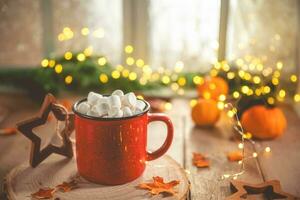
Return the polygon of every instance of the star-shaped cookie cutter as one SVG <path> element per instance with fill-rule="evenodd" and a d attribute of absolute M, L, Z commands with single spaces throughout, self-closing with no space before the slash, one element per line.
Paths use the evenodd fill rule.
<path fill-rule="evenodd" d="M 72 159 L 73 155 L 72 143 L 69 138 L 74 129 L 74 114 L 67 113 L 67 110 L 62 106 L 58 104 L 55 98 L 52 94 L 47 94 L 40 109 L 39 113 L 37 116 L 19 123 L 17 125 L 18 130 L 26 137 L 31 140 L 30 166 L 35 167 L 38 165 L 50 155 L 53 153 L 59 154 L 67 157 Z M 62 140 L 63 144 L 59 147 L 52 144 L 48 144 L 45 148 L 41 149 L 41 138 L 34 133 L 33 130 L 34 128 L 44 124 L 47 122 L 48 116 L 52 112 L 55 117 L 58 121 L 66 121 L 66 124 L 64 128 L 59 134 Z"/>
<path fill-rule="evenodd" d="M 249 184 L 244 182 L 233 180 L 230 183 L 230 188 L 233 193 L 232 195 L 227 197 L 226 200 L 243 200 L 252 198 L 247 196 L 249 196 L 257 194 L 264 194 L 264 196 L 268 199 L 281 199 L 294 200 L 298 199 L 299 200 L 299 198 L 292 195 L 288 193 L 282 191 L 280 183 L 278 180 L 273 180 L 269 181 L 259 184 Z"/>

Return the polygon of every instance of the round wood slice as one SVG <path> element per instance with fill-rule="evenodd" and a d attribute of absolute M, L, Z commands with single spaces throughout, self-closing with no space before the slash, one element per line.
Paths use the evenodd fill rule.
<path fill-rule="evenodd" d="M 54 194 L 54 199 L 58 197 L 61 200 L 66 200 L 70 199 L 75 200 L 116 200 L 114 199 L 123 200 L 121 199 L 128 200 L 149 199 L 153 200 L 160 199 L 168 200 L 175 199 L 186 199 L 189 189 L 189 182 L 183 168 L 169 156 L 163 156 L 160 159 L 148 162 L 145 170 L 142 176 L 131 182 L 123 185 L 113 186 L 109 186 L 94 184 L 81 178 L 78 185 L 80 187 L 65 193 L 59 191 Z M 45 161 L 35 168 L 31 168 L 28 164 L 24 164 L 13 169 L 7 176 L 5 182 L 5 188 L 8 199 L 17 200 L 31 200 L 31 194 L 44 187 L 53 187 L 66 181 L 69 181 L 78 176 L 77 172 L 76 161 L 73 159 L 68 159 L 53 155 L 52 158 Z M 137 187 L 140 183 L 152 181 L 152 176 L 162 176 L 166 182 L 174 180 L 180 180 L 180 184 L 174 188 L 178 193 L 174 196 L 167 196 L 162 194 L 153 196 L 150 194 L 148 190 L 140 189 Z"/>

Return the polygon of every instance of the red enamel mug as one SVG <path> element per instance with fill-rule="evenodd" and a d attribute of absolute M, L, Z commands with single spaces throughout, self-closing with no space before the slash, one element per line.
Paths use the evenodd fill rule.
<path fill-rule="evenodd" d="M 145 108 L 142 113 L 127 117 L 117 118 L 107 118 L 93 117 L 77 112 L 77 106 L 82 102 L 87 100 L 83 99 L 74 104 L 73 109 L 75 116 L 76 148 L 76 154 L 77 166 L 79 174 L 86 179 L 92 182 L 108 185 L 115 185 L 127 183 L 139 177 L 143 172 L 145 168 L 145 162 L 156 159 L 163 155 L 171 145 L 173 137 L 173 126 L 171 121 L 165 114 L 153 114 L 149 113 L 150 106 L 148 102 L 145 101 Z M 147 125 L 153 121 L 161 121 L 165 123 L 167 127 L 167 136 L 162 146 L 157 150 L 151 153 L 146 150 L 147 142 Z"/>

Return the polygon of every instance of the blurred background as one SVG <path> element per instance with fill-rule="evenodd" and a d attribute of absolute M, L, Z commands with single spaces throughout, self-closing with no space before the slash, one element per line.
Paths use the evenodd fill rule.
<path fill-rule="evenodd" d="M 278 70 L 285 75 L 287 81 L 297 82 L 299 61 L 299 35 L 300 3 L 296 0 L 246 0 L 242 1 L 232 0 L 213 0 L 209 1 L 187 0 L 88 0 L 84 1 L 80 0 L 45 0 L 41 1 L 25 0 L 0 0 L 0 7 L 0 78 L 2 89 L 21 86 L 37 93 L 44 93 L 50 91 L 55 93 L 61 90 L 72 90 L 76 92 L 96 89 L 100 91 L 120 87 L 125 90 L 147 91 L 167 86 L 172 91 L 169 95 L 186 95 L 185 89 L 201 83 L 206 75 L 222 75 L 221 71 L 225 72 L 225 78 L 235 79 L 236 75 L 247 79 L 247 71 L 253 79 L 254 74 L 265 75 L 264 79 Z M 239 91 L 242 85 L 236 83 Z M 232 93 L 237 89 L 230 87 Z M 294 85 L 292 93 L 296 93 Z"/>

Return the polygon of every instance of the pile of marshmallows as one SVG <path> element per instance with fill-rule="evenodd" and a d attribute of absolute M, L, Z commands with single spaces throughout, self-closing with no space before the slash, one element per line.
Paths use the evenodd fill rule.
<path fill-rule="evenodd" d="M 77 106 L 78 112 L 91 116 L 96 117 L 111 118 L 122 117 L 126 117 L 141 113 L 144 109 L 146 105 L 143 101 L 137 99 L 134 93 L 132 92 L 125 94 L 120 90 L 116 90 L 109 96 L 103 96 L 100 94 L 93 92 L 89 92 L 87 99 L 88 100 L 81 103 Z"/>

